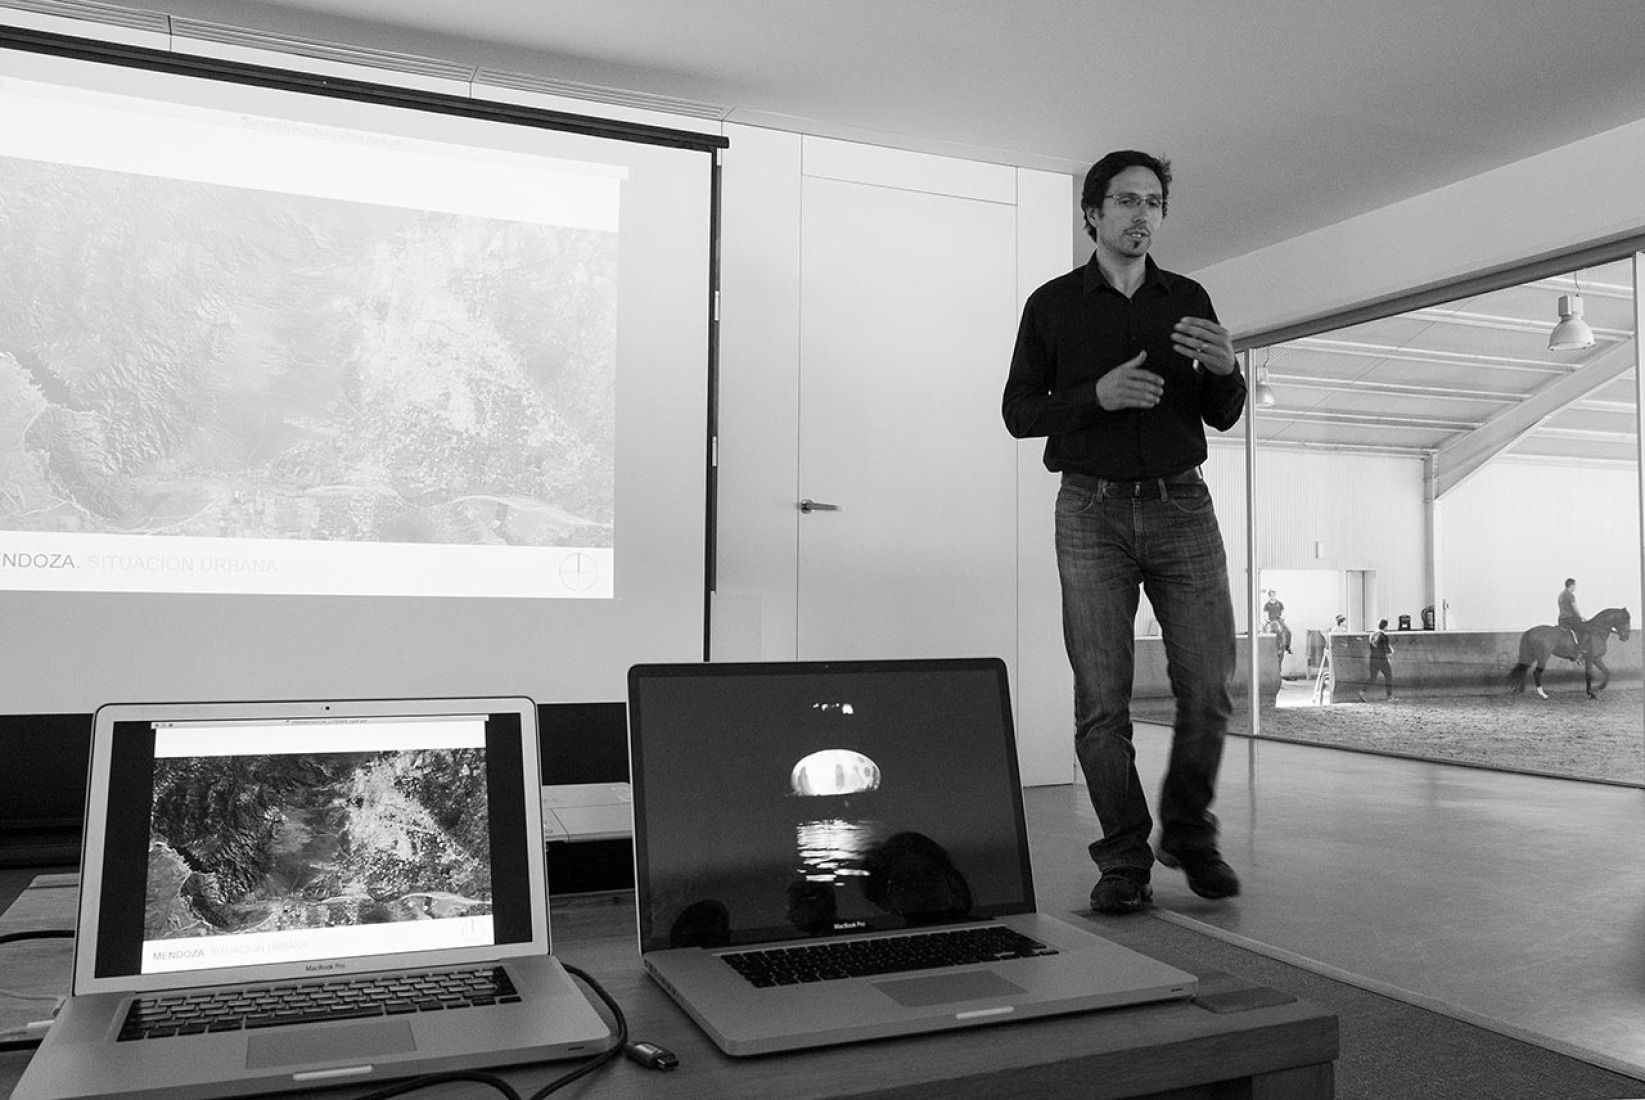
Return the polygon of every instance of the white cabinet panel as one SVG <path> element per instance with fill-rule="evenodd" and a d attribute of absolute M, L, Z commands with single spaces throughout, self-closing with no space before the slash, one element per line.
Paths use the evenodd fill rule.
<path fill-rule="evenodd" d="M 717 527 L 717 587 L 712 598 L 711 652 L 714 660 L 791 660 L 795 657 L 796 513 L 800 291 L 801 138 L 776 131 L 728 126 L 731 145 L 724 156 Z"/>
<path fill-rule="evenodd" d="M 1016 203 L 1017 171 L 1009 166 L 823 138 L 805 137 L 803 145 L 803 172 L 807 177 L 824 178 L 1007 204 Z"/>
<path fill-rule="evenodd" d="M 809 177 L 803 181 L 799 486 L 797 496 L 840 507 L 799 516 L 798 648 L 801 659 L 995 655 L 1014 663 L 1016 644 L 1016 445 L 1000 424 L 999 400 L 1016 324 L 1016 210 L 1008 205 Z"/>
<path fill-rule="evenodd" d="M 1019 646 L 1014 683 L 1020 768 L 1025 785 L 1070 783 L 1078 773 L 1074 753 L 1073 678 L 1065 652 L 1061 621 L 1060 585 L 1055 556 L 1053 514 L 1059 479 L 1043 466 L 1044 439 L 1018 442 L 1018 598 Z M 1022 170 L 1019 174 L 1018 241 L 1018 307 L 1039 285 L 1070 270 L 1075 264 L 1073 239 L 1077 229 L 1077 181 L 1066 175 Z M 1004 364 L 998 386 L 1004 388 Z"/>

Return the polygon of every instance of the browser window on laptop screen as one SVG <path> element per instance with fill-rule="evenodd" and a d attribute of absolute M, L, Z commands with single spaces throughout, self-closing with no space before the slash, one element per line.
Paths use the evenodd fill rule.
<path fill-rule="evenodd" d="M 645 814 L 657 827 L 644 831 L 642 936 L 647 949 L 744 943 L 863 929 L 894 928 L 1025 911 L 1033 905 L 1031 876 L 1016 826 L 1020 793 L 996 676 L 990 669 L 903 671 L 893 676 L 871 672 L 648 677 L 639 691 L 646 737 L 635 749 L 635 780 L 656 779 L 645 792 Z"/>
<path fill-rule="evenodd" d="M 531 921 L 519 800 L 506 795 L 520 786 L 520 735 L 513 715 L 456 714 L 402 717 L 120 723 L 116 726 L 96 963 L 98 978 L 381 956 L 530 941 Z"/>

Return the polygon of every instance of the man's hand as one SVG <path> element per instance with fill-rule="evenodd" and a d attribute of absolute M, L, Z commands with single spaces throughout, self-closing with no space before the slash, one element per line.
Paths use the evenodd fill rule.
<path fill-rule="evenodd" d="M 1130 408 L 1151 408 L 1159 403 L 1164 389 L 1164 378 L 1140 366 L 1148 354 L 1143 351 L 1102 376 L 1096 383 L 1096 396 L 1099 407 L 1108 411 Z"/>
<path fill-rule="evenodd" d="M 1236 360 L 1228 330 L 1214 321 L 1192 317 L 1183 317 L 1174 327 L 1172 334 L 1173 343 L 1179 354 L 1198 361 L 1208 370 L 1217 375 L 1226 375 L 1235 369 Z"/>

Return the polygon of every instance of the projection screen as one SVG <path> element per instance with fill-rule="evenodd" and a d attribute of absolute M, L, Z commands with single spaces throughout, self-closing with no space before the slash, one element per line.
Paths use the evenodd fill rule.
<path fill-rule="evenodd" d="M 74 42 L 5 31 L 0 44 L 0 456 L 0 712 L 85 712 L 110 701 L 524 693 L 544 702 L 621 699 L 630 663 L 703 658 L 709 533 L 714 216 L 717 135 L 604 123 L 455 97 Z"/>

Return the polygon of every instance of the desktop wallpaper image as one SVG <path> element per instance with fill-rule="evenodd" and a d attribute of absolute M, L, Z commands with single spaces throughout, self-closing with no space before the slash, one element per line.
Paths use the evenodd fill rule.
<path fill-rule="evenodd" d="M 483 749 L 469 748 L 402 752 L 172 758 L 156 760 L 145 908 L 145 940 L 158 940 L 474 916 L 492 913 L 489 818 Z"/>
<path fill-rule="evenodd" d="M 650 834 L 646 856 L 653 886 L 642 931 L 648 941 L 676 946 L 751 941 L 785 933 L 819 934 L 859 927 L 907 927 L 1018 899 L 1022 888 L 1010 789 L 992 766 L 974 766 L 1009 745 L 999 729 L 999 705 L 992 676 L 973 679 L 841 677 L 822 688 L 803 679 L 726 677 L 705 685 L 663 681 L 647 704 L 665 717 L 649 719 L 643 771 L 670 779 L 647 793 L 647 814 L 670 827 Z"/>

